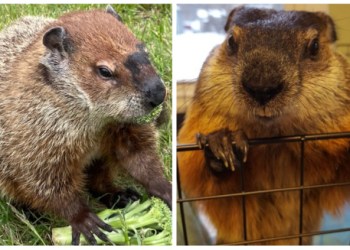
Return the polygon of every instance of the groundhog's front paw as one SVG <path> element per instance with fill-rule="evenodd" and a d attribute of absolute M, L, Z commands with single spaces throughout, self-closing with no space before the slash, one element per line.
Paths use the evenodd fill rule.
<path fill-rule="evenodd" d="M 93 213 L 87 209 L 78 213 L 75 217 L 70 223 L 72 227 L 72 245 L 79 245 L 80 241 L 80 235 L 82 234 L 90 245 L 96 245 L 96 240 L 93 235 L 95 235 L 105 242 L 111 242 L 108 238 L 100 229 L 110 232 L 114 229 L 109 225 L 105 223 L 100 219 Z"/>
<path fill-rule="evenodd" d="M 223 172 L 228 169 L 234 171 L 236 167 L 241 167 L 242 162 L 246 162 L 247 158 L 248 150 L 248 140 L 245 134 L 242 130 L 238 130 L 233 132 L 227 129 L 223 129 L 211 133 L 207 135 L 197 134 L 197 142 L 204 150 L 205 157 L 207 164 L 211 170 L 217 173 Z"/>
<path fill-rule="evenodd" d="M 172 208 L 172 186 L 170 182 L 167 182 L 164 187 L 164 192 L 162 196 L 161 195 L 161 199 L 165 201 L 165 202 L 171 210 Z"/>
<path fill-rule="evenodd" d="M 111 194 L 106 194 L 100 198 L 100 201 L 105 204 L 108 208 L 123 208 L 129 203 L 140 199 L 141 195 L 135 191 L 129 188 L 125 189 L 127 190 L 123 190 L 115 192 Z"/>
<path fill-rule="evenodd" d="M 148 189 L 149 194 L 153 196 L 159 197 L 161 199 L 167 204 L 170 209 L 172 209 L 172 184 L 164 178 L 162 178 L 157 181 L 153 181 L 150 185 Z"/>

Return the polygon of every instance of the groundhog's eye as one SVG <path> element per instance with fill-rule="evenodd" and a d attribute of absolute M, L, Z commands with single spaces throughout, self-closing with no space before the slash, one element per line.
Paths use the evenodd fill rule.
<path fill-rule="evenodd" d="M 230 54 L 234 54 L 236 53 L 238 49 L 238 45 L 235 40 L 233 36 L 234 35 L 230 35 L 230 37 L 229 37 L 227 42 L 228 44 Z"/>
<path fill-rule="evenodd" d="M 313 57 L 317 56 L 319 51 L 319 42 L 318 38 L 314 38 L 316 39 L 313 39 L 309 45 L 308 51 L 310 56 Z"/>
<path fill-rule="evenodd" d="M 104 66 L 99 66 L 97 70 L 99 75 L 100 75 L 100 77 L 104 79 L 108 79 L 112 78 L 113 75 L 111 71 L 108 67 Z"/>

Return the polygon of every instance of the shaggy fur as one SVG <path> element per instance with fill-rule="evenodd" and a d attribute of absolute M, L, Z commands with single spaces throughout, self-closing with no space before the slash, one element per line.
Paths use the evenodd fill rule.
<path fill-rule="evenodd" d="M 350 68 L 345 59 L 334 50 L 332 45 L 336 38 L 333 21 L 324 13 L 292 12 L 239 8 L 232 11 L 226 25 L 227 39 L 212 51 L 202 68 L 193 100 L 178 138 L 180 144 L 194 142 L 196 133 L 208 134 L 213 132 L 218 134 L 227 128 L 231 131 L 241 130 L 250 138 L 255 138 L 346 131 L 350 130 Z M 277 144 L 253 146 L 249 150 L 247 160 L 243 167 L 245 192 L 278 188 L 296 187 L 300 185 L 300 145 L 296 143 Z M 246 196 L 247 240 L 255 240 L 299 233 L 299 192 L 278 192 L 269 194 Z M 208 164 L 202 151 L 178 153 L 180 175 L 183 189 L 187 197 L 195 197 L 234 193 L 241 191 L 240 171 L 225 171 L 215 174 Z M 305 143 L 305 163 L 304 186 L 346 181 L 350 179 L 349 139 L 314 141 Z M 231 243 L 243 240 L 242 198 L 226 198 L 195 202 L 193 207 L 206 216 L 217 232 L 216 243 Z M 349 199 L 350 187 L 337 187 L 314 190 L 304 190 L 303 233 L 318 231 L 324 211 L 336 214 Z M 283 87 L 282 91 L 266 103 L 261 104 L 244 89 L 243 84 L 251 84 L 251 88 L 261 89 L 279 82 Z M 310 51 L 310 44 L 313 39 L 319 39 L 319 51 L 315 57 Z M 264 244 L 299 244 L 299 239 L 264 242 Z M 310 243 L 311 238 L 303 238 L 303 244 Z"/>
<path fill-rule="evenodd" d="M 148 114 L 154 107 L 163 101 L 165 94 L 165 87 L 150 63 L 141 43 L 136 38 L 115 16 L 103 11 L 90 11 L 69 13 L 56 20 L 33 17 L 26 17 L 14 23 L 0 33 L 0 186 L 2 194 L 16 201 L 45 212 L 50 212 L 67 220 L 73 227 L 73 243 L 78 243 L 78 237 L 81 232 L 93 244 L 92 233 L 104 238 L 98 228 L 111 230 L 92 214 L 85 203 L 82 195 L 87 189 L 97 196 L 110 194 L 104 197 L 105 204 L 114 204 L 119 198 L 119 206 L 125 205 L 129 198 L 135 198 L 135 193 L 114 186 L 113 179 L 115 171 L 128 171 L 135 179 L 143 184 L 148 192 L 161 198 L 170 206 L 171 202 L 171 184 L 164 178 L 163 165 L 158 156 L 156 148 L 157 133 L 153 124 L 138 125 L 133 122 L 135 118 Z M 106 66 L 110 69 L 112 76 L 106 80 L 98 72 L 100 66 Z"/>

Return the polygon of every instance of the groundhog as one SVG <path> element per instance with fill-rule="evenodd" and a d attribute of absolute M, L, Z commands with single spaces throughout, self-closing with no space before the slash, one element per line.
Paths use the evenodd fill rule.
<path fill-rule="evenodd" d="M 142 184 L 150 195 L 158 196 L 171 206 L 171 184 L 164 176 L 162 163 L 157 153 L 157 133 L 154 123 L 137 123 L 138 119 L 148 114 L 163 102 L 166 95 L 166 88 L 151 63 L 144 46 L 121 21 L 119 15 L 109 6 L 106 11 L 97 10 L 67 13 L 56 20 L 36 17 L 26 17 L 10 25 L 0 33 L 0 190 L 3 195 L 36 211 L 48 212 L 68 221 L 72 227 L 72 244 L 79 244 L 80 233 L 92 244 L 96 243 L 94 235 L 108 242 L 107 236 L 100 230 L 112 231 L 111 227 L 100 220 L 89 208 L 84 198 L 85 191 L 89 191 L 108 206 L 124 207 L 130 200 L 138 199 L 139 195 L 131 189 L 124 190 L 112 184 L 117 171 L 127 171 L 134 179 Z"/>
<path fill-rule="evenodd" d="M 334 21 L 327 15 L 319 12 L 285 11 L 240 7 L 232 10 L 228 18 L 225 28 L 227 35 L 225 41 L 213 49 L 203 65 L 199 76 L 195 93 L 178 136 L 178 142 L 182 144 L 198 142 L 205 150 L 178 152 L 179 174 L 183 190 L 187 198 L 191 198 L 254 191 L 345 182 L 350 180 L 350 166 L 349 139 L 306 141 L 304 145 L 304 172 L 301 178 L 301 142 L 293 143 L 265 144 L 248 147 L 248 139 L 346 131 L 350 131 L 350 68 L 347 60 L 333 49 L 336 36 Z M 319 230 L 323 213 L 338 214 L 350 197 L 350 186 L 345 186 L 328 188 L 304 189 L 302 198 L 300 190 L 250 195 L 243 199 L 241 196 L 197 201 L 192 203 L 198 215 L 207 227 L 215 244 L 229 244 L 246 240 L 263 240 L 256 244 L 311 244 L 311 237 L 269 240 L 269 238 L 311 233 Z M 302 215 L 302 226 L 298 221 Z M 245 203 L 245 212 L 241 207 Z M 247 216 L 244 222 L 243 213 Z"/>

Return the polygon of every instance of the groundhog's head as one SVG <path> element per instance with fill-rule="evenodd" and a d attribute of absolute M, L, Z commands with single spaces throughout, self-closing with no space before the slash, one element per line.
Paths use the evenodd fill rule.
<path fill-rule="evenodd" d="M 48 28 L 42 39 L 46 50 L 42 63 L 45 67 L 48 79 L 58 86 L 66 84 L 74 84 L 79 95 L 72 98 L 79 98 L 88 105 L 91 111 L 103 118 L 111 118 L 121 122 L 129 122 L 148 113 L 163 102 L 166 94 L 165 86 L 152 65 L 144 46 L 122 22 L 120 16 L 109 6 L 106 11 L 97 11 L 75 12 L 64 15 Z M 72 93 L 65 93 L 71 96 Z"/>
<path fill-rule="evenodd" d="M 230 14 L 225 27 L 227 34 L 225 41 L 214 51 L 205 64 L 202 71 L 202 78 L 211 80 L 212 87 L 224 90 L 218 98 L 221 102 L 226 103 L 226 114 L 232 112 L 243 118 L 237 120 L 247 120 L 263 124 L 275 124 L 281 117 L 286 121 L 294 116 L 294 120 L 313 119 L 320 111 L 320 105 L 324 109 L 329 109 L 330 103 L 337 103 L 335 94 L 340 83 L 345 83 L 341 67 L 332 46 L 336 39 L 336 34 L 333 21 L 328 15 L 319 12 L 281 11 L 266 9 L 252 9 L 241 7 L 233 10 Z M 228 109 L 227 103 L 231 103 Z"/>

